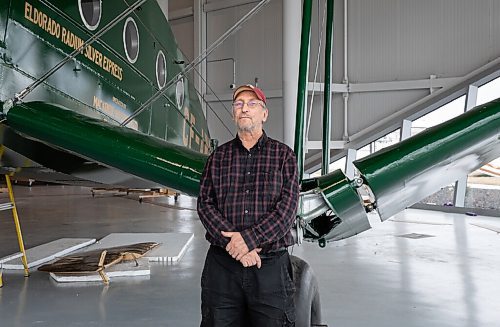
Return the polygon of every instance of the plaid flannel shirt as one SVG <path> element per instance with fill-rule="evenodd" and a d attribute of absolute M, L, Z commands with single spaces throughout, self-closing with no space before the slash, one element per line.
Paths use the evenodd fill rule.
<path fill-rule="evenodd" d="M 221 231 L 239 231 L 250 251 L 261 246 L 263 253 L 289 246 L 295 242 L 290 230 L 295 222 L 299 191 L 297 165 L 296 158 L 292 150 L 284 144 L 270 138 L 264 133 L 255 146 L 249 150 L 243 146 L 238 136 L 234 139 L 217 148 L 208 159 L 201 180 L 197 206 L 199 217 L 206 230 L 206 239 L 212 244 L 225 248 L 230 239 L 222 236 Z"/>

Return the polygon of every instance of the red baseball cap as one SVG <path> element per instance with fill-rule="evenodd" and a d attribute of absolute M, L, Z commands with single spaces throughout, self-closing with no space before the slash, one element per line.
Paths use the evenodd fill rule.
<path fill-rule="evenodd" d="M 263 91 L 259 88 L 250 84 L 245 84 L 247 85 L 243 85 L 239 86 L 234 92 L 233 95 L 233 101 L 235 100 L 238 95 L 242 92 L 247 91 L 253 92 L 259 100 L 263 101 L 266 105 L 266 97 Z"/>

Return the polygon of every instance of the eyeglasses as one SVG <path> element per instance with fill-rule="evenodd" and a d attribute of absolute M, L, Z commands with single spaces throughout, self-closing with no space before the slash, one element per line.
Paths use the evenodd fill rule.
<path fill-rule="evenodd" d="M 239 100 L 232 103 L 233 110 L 234 109 L 238 109 L 238 110 L 243 108 L 245 104 L 246 104 L 249 109 L 255 109 L 259 106 L 264 106 L 264 104 L 262 101 L 258 100 L 251 100 L 245 103 L 244 101 Z"/>

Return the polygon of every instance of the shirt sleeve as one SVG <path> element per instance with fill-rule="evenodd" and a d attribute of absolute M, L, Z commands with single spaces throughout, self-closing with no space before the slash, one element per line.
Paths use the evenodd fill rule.
<path fill-rule="evenodd" d="M 285 159 L 283 169 L 283 182 L 280 197 L 272 212 L 262 219 L 258 224 L 254 225 L 250 228 L 243 230 L 241 234 L 250 251 L 257 247 L 261 247 L 267 244 L 277 241 L 285 236 L 291 229 L 295 221 L 299 195 L 299 187 L 296 157 L 290 149 Z"/>
<path fill-rule="evenodd" d="M 215 190 L 212 179 L 214 167 L 213 166 L 214 156 L 213 154 L 208 158 L 200 183 L 200 191 L 197 203 L 197 211 L 201 221 L 210 237 L 215 241 L 217 245 L 221 245 L 225 246 L 230 240 L 222 236 L 221 231 L 234 231 L 235 229 L 231 223 L 223 216 L 219 209 Z"/>

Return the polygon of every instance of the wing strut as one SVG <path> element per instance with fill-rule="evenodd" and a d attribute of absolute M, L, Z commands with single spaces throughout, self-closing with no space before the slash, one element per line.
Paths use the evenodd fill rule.
<path fill-rule="evenodd" d="M 307 86 L 309 54 L 311 27 L 312 0 L 304 0 L 303 7 L 302 29 L 301 36 L 300 58 L 298 84 L 297 104 L 296 123 L 295 134 L 294 151 L 296 155 L 298 164 L 299 182 L 302 182 L 304 169 L 304 115 L 307 96 Z"/>

